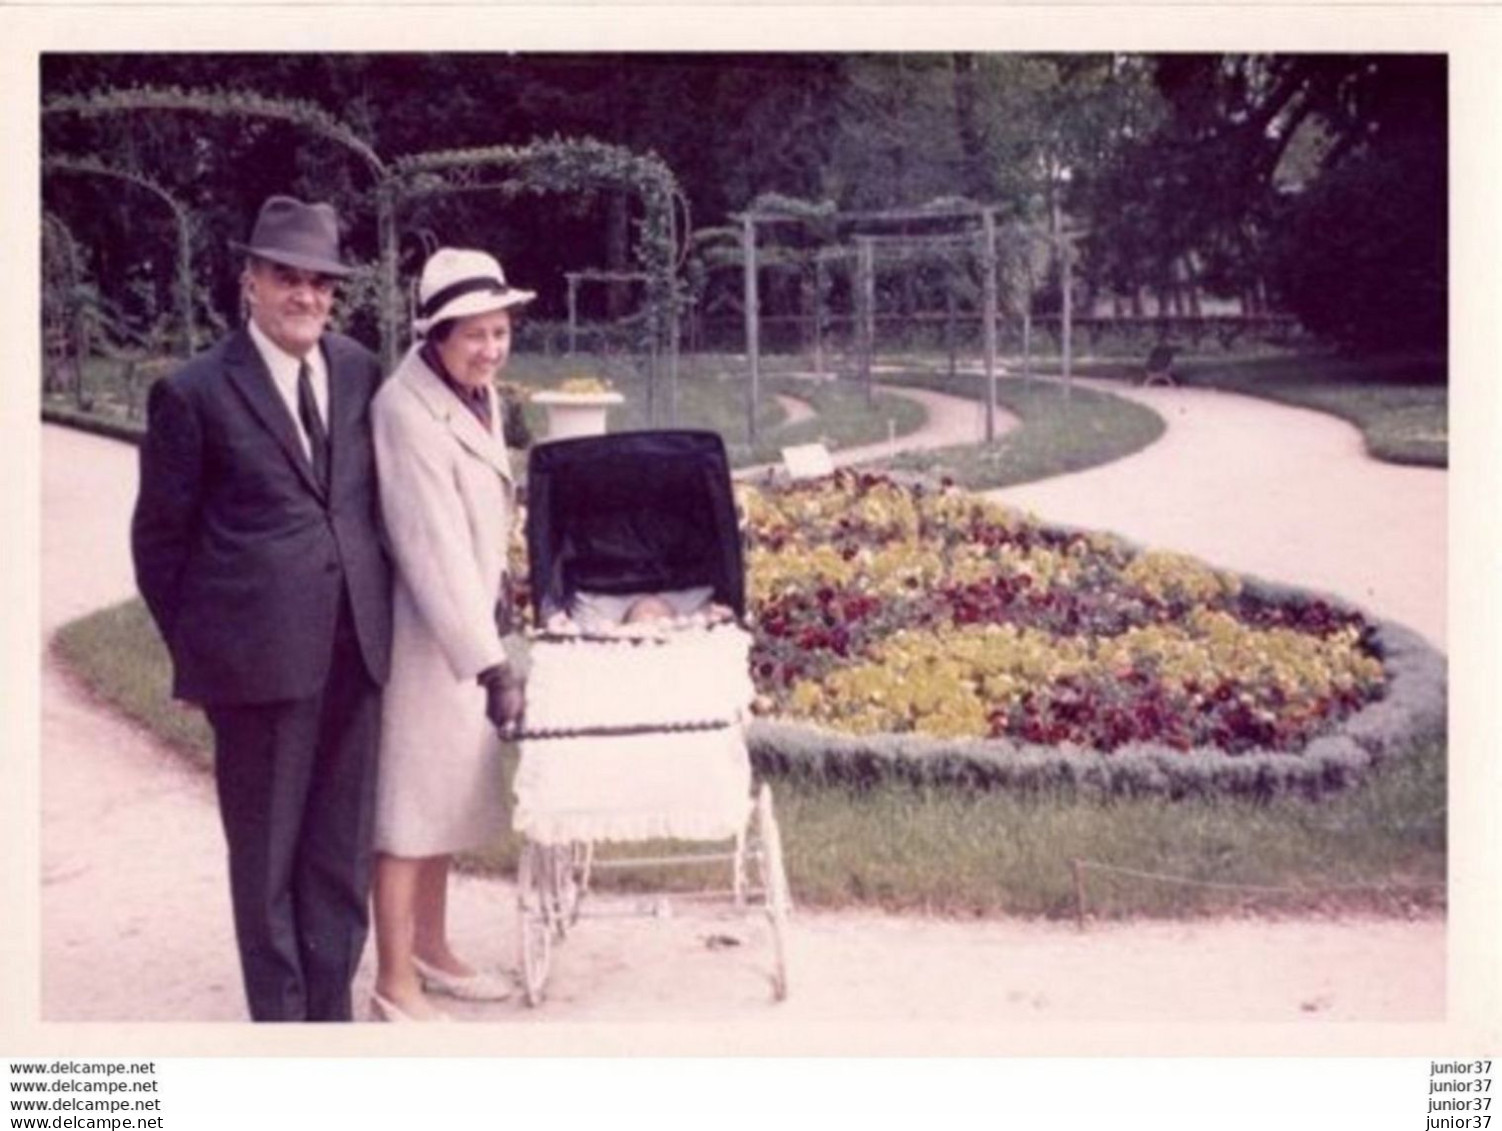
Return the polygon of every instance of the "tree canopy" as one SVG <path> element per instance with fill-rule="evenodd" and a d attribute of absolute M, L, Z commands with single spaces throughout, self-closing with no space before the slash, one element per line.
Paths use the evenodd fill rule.
<path fill-rule="evenodd" d="M 714 228 L 767 193 L 843 209 L 884 209 L 958 196 L 996 206 L 1003 220 L 1072 226 L 1085 232 L 1081 279 L 1094 288 L 1163 288 L 1186 273 L 1225 294 L 1258 293 L 1332 339 L 1355 346 L 1442 345 L 1445 307 L 1446 67 L 1442 56 L 1015 54 L 954 53 L 859 54 L 44 54 L 41 65 L 44 105 L 105 90 L 143 87 L 232 92 L 297 104 L 288 120 L 209 117 L 165 110 L 112 115 L 45 114 L 44 158 L 92 159 L 141 174 L 192 211 L 200 325 L 232 318 L 237 300 L 229 241 L 244 237 L 264 196 L 283 191 L 335 201 L 345 219 L 353 258 L 373 263 L 378 249 L 370 153 L 390 167 L 431 151 L 525 146 L 540 138 L 590 138 L 661 160 L 677 178 L 693 228 Z M 543 316 L 563 317 L 567 271 L 626 270 L 641 203 L 608 187 L 572 198 L 438 194 L 402 204 L 402 275 L 410 276 L 433 243 L 472 244 L 498 252 L 515 278 L 538 285 Z M 85 254 L 85 270 L 124 312 L 147 321 L 171 316 L 179 273 L 172 211 L 133 202 L 128 188 L 77 176 L 44 176 L 44 207 L 65 221 Z"/>
<path fill-rule="evenodd" d="M 1135 277 L 1163 285 L 1184 257 L 1197 257 L 1207 284 L 1233 292 L 1266 283 L 1276 301 L 1297 315 L 1307 328 L 1351 347 L 1441 347 L 1445 342 L 1447 208 L 1446 60 L 1436 55 L 1183 56 L 1158 57 L 1150 65 L 1162 112 L 1155 129 L 1130 139 L 1103 168 L 1085 208 L 1095 224 L 1095 269 L 1118 283 Z"/>

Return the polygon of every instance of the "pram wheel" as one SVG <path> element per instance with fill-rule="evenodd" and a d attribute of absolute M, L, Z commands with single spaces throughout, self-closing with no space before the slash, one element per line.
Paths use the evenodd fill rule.
<path fill-rule="evenodd" d="M 770 788 L 763 782 L 756 797 L 756 820 L 759 843 L 756 855 L 766 910 L 770 924 L 774 953 L 773 994 L 777 1001 L 785 1000 L 788 993 L 788 982 L 785 934 L 791 903 L 783 859 L 779 828 L 774 813 Z"/>
<path fill-rule="evenodd" d="M 566 849 L 556 850 L 554 856 L 555 865 L 558 869 L 558 882 L 557 915 L 556 930 L 561 939 L 577 921 L 583 896 L 587 893 L 593 858 L 593 844 L 586 842 L 575 842 Z"/>
<path fill-rule="evenodd" d="M 523 844 L 519 862 L 517 883 L 518 899 L 517 909 L 523 989 L 528 1006 L 536 1006 L 541 1002 L 550 970 L 553 944 L 562 939 L 579 914 L 579 905 L 587 888 L 592 854 L 591 845 L 579 843 L 563 846 L 546 845 L 527 840 Z"/>
<path fill-rule="evenodd" d="M 527 840 L 523 845 L 518 866 L 517 889 L 518 893 L 517 912 L 518 917 L 522 984 L 527 1005 L 535 1007 L 541 1002 L 550 966 L 553 929 L 547 913 L 547 897 L 545 889 L 546 858 L 550 849 Z"/>

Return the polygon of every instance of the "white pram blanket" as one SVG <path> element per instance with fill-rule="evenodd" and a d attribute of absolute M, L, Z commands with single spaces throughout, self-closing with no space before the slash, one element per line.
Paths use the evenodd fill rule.
<path fill-rule="evenodd" d="M 754 693 L 748 671 L 750 636 L 732 623 L 710 627 L 640 626 L 613 639 L 544 636 L 531 642 L 526 729 L 515 785 L 514 827 L 541 844 L 578 840 L 640 840 L 658 837 L 701 840 L 729 838 L 745 827 L 750 803 L 750 768 L 741 725 Z"/>

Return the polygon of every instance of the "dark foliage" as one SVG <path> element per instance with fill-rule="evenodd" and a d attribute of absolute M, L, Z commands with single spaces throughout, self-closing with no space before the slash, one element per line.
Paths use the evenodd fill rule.
<path fill-rule="evenodd" d="M 1441 55 L 1309 55 L 1283 56 L 1167 56 L 1156 59 L 1155 79 L 1168 110 L 1158 129 L 1133 142 L 1092 186 L 1089 207 L 1097 220 L 1091 251 L 1096 270 L 1119 285 L 1140 281 L 1169 292 L 1187 255 L 1201 264 L 1201 279 L 1228 293 L 1254 292 L 1259 282 L 1269 284 L 1275 303 L 1297 316 L 1306 327 L 1339 344 L 1360 349 L 1445 347 L 1447 208 L 1447 66 Z"/>
<path fill-rule="evenodd" d="M 300 102 L 338 120 L 388 163 L 419 152 L 587 137 L 661 158 L 679 179 L 693 229 L 717 227 L 766 194 L 851 208 L 908 207 L 941 197 L 968 196 L 997 204 L 1003 217 L 1047 224 L 1060 214 L 1089 231 L 1079 273 L 1085 287 L 1174 292 L 1188 260 L 1202 286 L 1288 306 L 1310 327 L 1347 346 L 1442 346 L 1445 305 L 1447 73 L 1442 55 L 1003 55 L 963 53 L 856 54 L 46 54 L 41 61 L 43 99 L 136 87 L 245 91 Z M 378 247 L 372 173 L 357 156 L 284 123 L 186 113 L 144 112 L 110 116 L 43 115 L 43 153 L 94 157 L 148 173 L 192 212 L 197 226 L 193 254 L 201 326 L 235 318 L 237 264 L 226 243 L 246 232 L 264 196 L 283 191 L 334 201 L 345 217 L 352 256 L 370 263 Z M 486 245 L 542 292 L 536 315 L 562 317 L 565 271 L 627 268 L 640 207 L 619 191 L 506 199 L 484 191 L 425 197 L 402 205 L 401 273 L 408 278 L 434 243 Z M 86 273 L 125 320 L 146 329 L 172 308 L 174 230 L 169 210 L 134 186 L 61 172 L 43 177 L 44 206 L 67 225 L 87 252 Z M 974 265 L 967 260 L 905 273 L 883 303 L 933 307 L 953 287 L 973 306 Z M 795 315 L 807 306 L 807 279 L 769 270 L 765 314 Z M 583 294 L 585 316 L 629 316 L 642 302 L 630 285 L 613 284 Z M 1041 266 L 1036 310 L 1058 305 L 1056 271 Z M 729 271 L 719 300 L 732 312 L 738 296 Z"/>

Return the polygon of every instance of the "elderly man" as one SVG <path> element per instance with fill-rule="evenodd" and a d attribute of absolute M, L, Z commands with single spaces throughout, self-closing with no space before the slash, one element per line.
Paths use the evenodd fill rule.
<path fill-rule="evenodd" d="M 248 244 L 241 288 L 249 322 L 151 389 L 132 542 L 138 586 L 171 653 L 176 697 L 202 705 L 214 731 L 217 787 L 226 839 L 237 942 L 250 1012 L 254 1020 L 335 1021 L 351 1018 L 350 984 L 365 942 L 380 689 L 388 670 L 391 598 L 389 566 L 381 544 L 369 408 L 382 376 L 376 358 L 360 344 L 327 330 L 336 281 L 351 272 L 339 259 L 337 219 L 332 207 L 278 196 L 264 202 Z"/>

